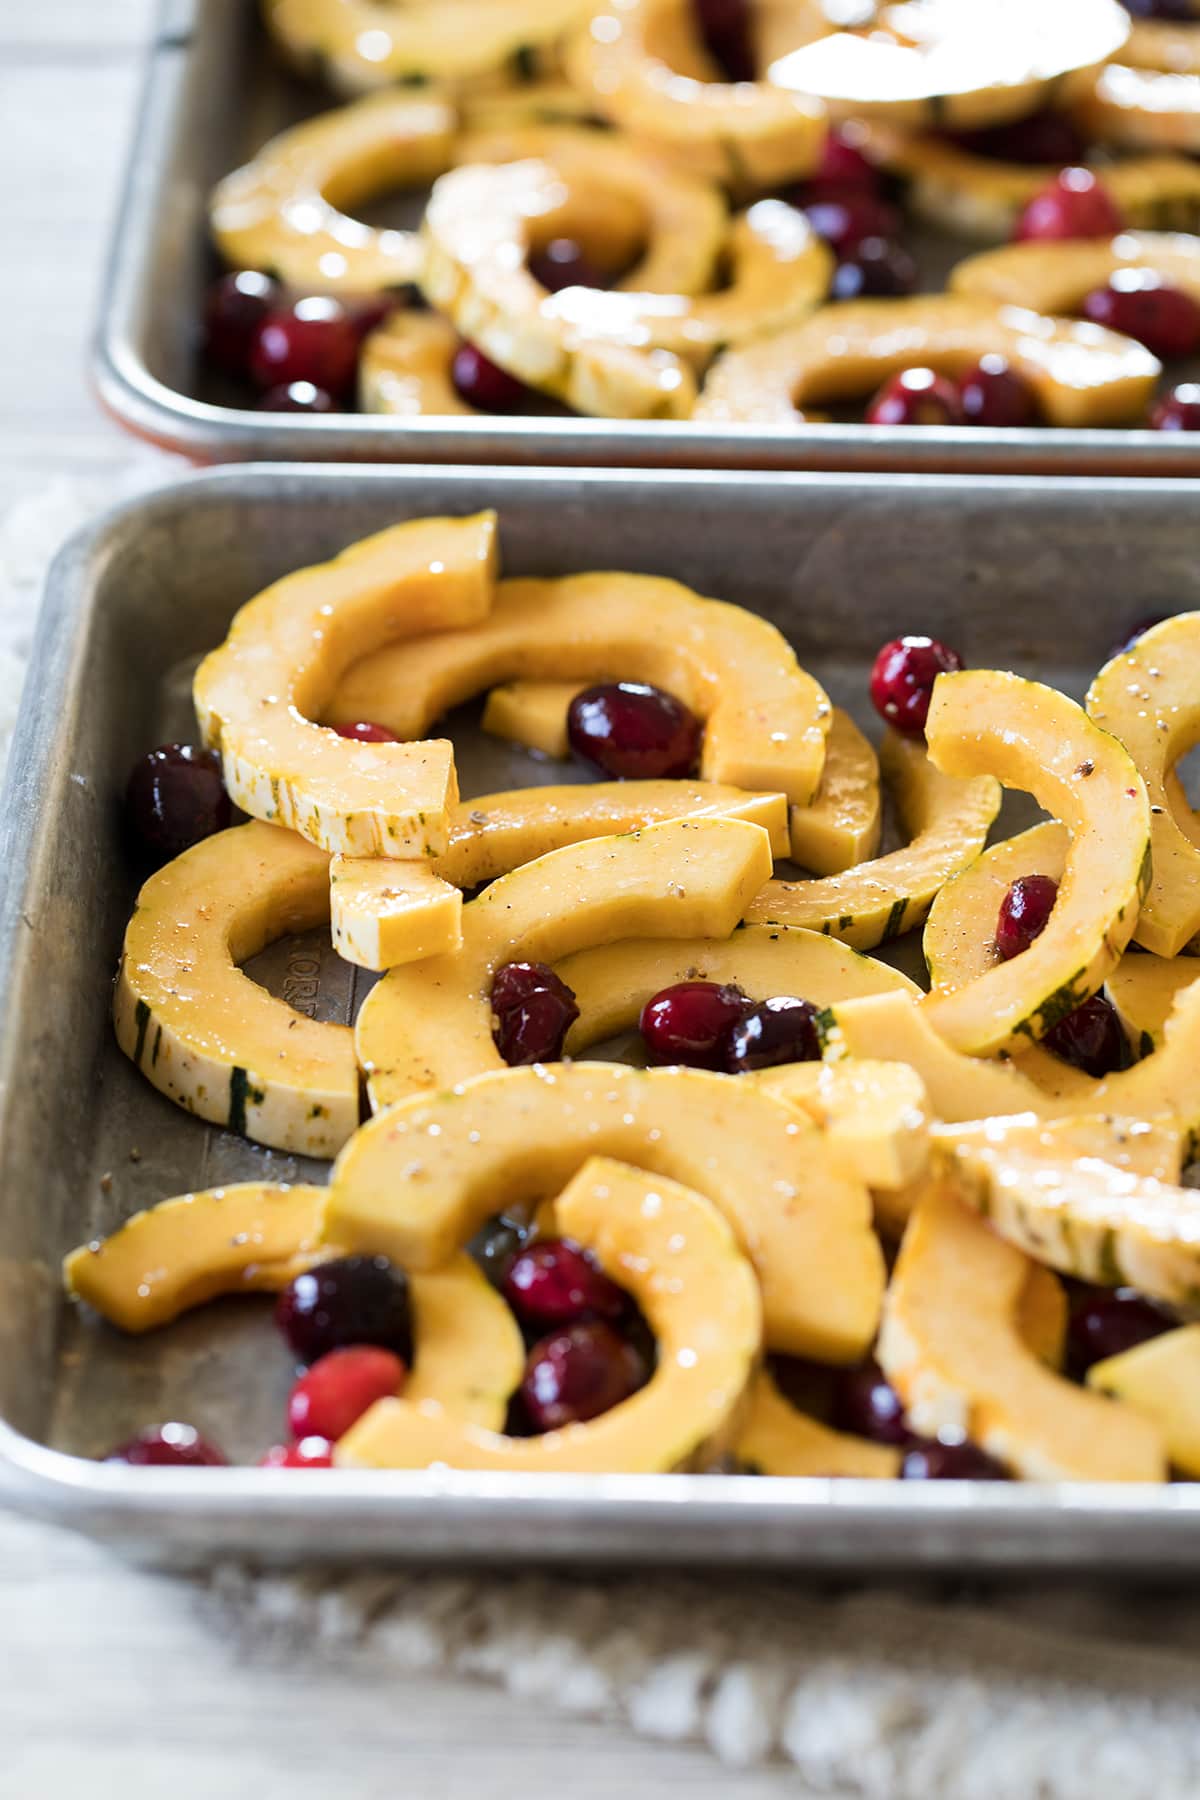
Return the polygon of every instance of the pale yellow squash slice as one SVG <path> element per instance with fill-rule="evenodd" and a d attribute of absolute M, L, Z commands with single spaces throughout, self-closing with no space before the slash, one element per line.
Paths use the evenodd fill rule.
<path fill-rule="evenodd" d="M 1016 1324 L 1020 1339 L 1038 1359 L 1052 1369 L 1061 1370 L 1065 1360 L 1069 1312 L 1066 1290 L 1058 1275 L 1034 1261 L 1030 1266 L 1025 1284 L 1017 1303 Z"/>
<path fill-rule="evenodd" d="M 509 1401 L 522 1379 L 526 1355 L 524 1342 L 514 1314 L 468 1254 L 460 1251 L 437 1269 L 407 1272 L 412 1312 L 414 1361 L 402 1391 L 411 1405 L 430 1403 L 440 1406 L 449 1416 L 485 1430 L 502 1430 Z"/>
<path fill-rule="evenodd" d="M 892 1191 L 905 1188 L 923 1173 L 928 1161 L 930 1120 L 925 1086 L 916 1072 L 902 1064 L 857 1059 L 840 1063 L 800 1063 L 769 1070 L 750 1077 L 779 1100 L 804 1112 L 823 1129 L 829 1149 L 842 1166 L 874 1190 Z"/>
<path fill-rule="evenodd" d="M 320 1157 L 332 1157 L 358 1126 L 359 1078 L 350 1028 L 307 1018 L 254 982 L 240 967 L 278 937 L 323 925 L 329 917 L 328 857 L 301 838 L 256 821 L 206 838 L 147 879 L 127 928 L 112 1004 L 117 1041 L 142 1074 L 163 1094 L 199 1117 L 281 1150 Z"/>
<path fill-rule="evenodd" d="M 1110 240 L 1076 239 L 1057 242 L 1020 242 L 969 257 L 952 269 L 948 285 L 953 292 L 988 300 L 1025 305 L 1046 313 L 1077 313 L 1089 293 L 1108 284 L 1119 270 L 1145 270 L 1157 274 L 1164 282 L 1200 301 L 1200 236 L 1182 232 L 1126 231 Z"/>
<path fill-rule="evenodd" d="M 358 1132 L 335 1166 L 323 1231 L 351 1249 L 388 1254 L 408 1268 L 437 1267 L 500 1206 L 555 1193 L 590 1156 L 613 1156 L 698 1190 L 723 1212 L 761 1284 L 767 1344 L 780 1352 L 853 1363 L 867 1350 L 875 1330 L 883 1282 L 883 1258 L 872 1228 L 869 1192 L 837 1167 L 817 1126 L 751 1083 L 692 1069 L 635 1070 L 622 1065 L 579 1063 L 506 1069 L 434 1095 L 414 1097 L 378 1115 Z M 559 1201 L 556 1206 L 559 1230 L 575 1235 Z"/>
<path fill-rule="evenodd" d="M 746 914 L 749 923 L 799 926 L 828 934 L 864 951 L 920 925 L 940 887 L 979 854 L 1000 805 L 1000 786 L 989 774 L 963 779 L 941 773 L 930 761 L 922 744 L 889 731 L 881 744 L 880 765 L 910 842 L 903 848 L 822 880 L 771 880 Z"/>
<path fill-rule="evenodd" d="M 1137 150 L 1170 150 L 1193 154 L 1200 150 L 1200 75 L 1192 73 L 1177 74 L 1115 64 L 1103 69 L 1074 109 L 1079 123 L 1090 139 L 1118 147 Z"/>
<path fill-rule="evenodd" d="M 464 93 L 459 100 L 459 115 L 465 133 L 500 132 L 536 126 L 587 126 L 599 123 L 589 97 L 560 76 L 550 75 L 509 87 L 481 89 Z"/>
<path fill-rule="evenodd" d="M 353 545 L 332 561 L 284 577 L 239 609 L 224 643 L 201 662 L 192 693 L 205 743 L 221 753 L 225 782 L 232 800 L 251 816 L 289 827 L 329 852 L 424 859 L 445 848 L 448 810 L 458 797 L 451 744 L 445 740 L 398 744 L 352 742 L 317 723 L 348 667 L 383 644 L 433 631 L 466 627 L 483 619 L 492 604 L 497 560 L 497 516 L 489 511 L 473 517 L 411 520 Z"/>
<path fill-rule="evenodd" d="M 1196 14 L 1194 22 L 1167 19 L 1135 18 L 1129 37 L 1121 52 L 1121 65 L 1182 74 L 1200 75 L 1200 14 Z"/>
<path fill-rule="evenodd" d="M 365 339 L 359 363 L 359 403 L 362 411 L 406 417 L 433 416 L 478 416 L 478 410 L 461 399 L 450 372 L 461 339 L 451 326 L 435 314 L 397 310 Z"/>
<path fill-rule="evenodd" d="M 1200 1325 L 1192 1324 L 1168 1332 L 1133 1349 L 1094 1364 L 1087 1372 L 1087 1386 L 1111 1397 L 1149 1419 L 1162 1434 L 1171 1464 L 1190 1480 L 1200 1479 Z"/>
<path fill-rule="evenodd" d="M 1042 420 L 1053 427 L 1078 428 L 1131 425 L 1141 421 L 1162 368 L 1157 359 L 1135 341 L 1087 322 L 1050 318 L 1024 307 L 1008 306 L 962 293 L 854 301 L 826 308 L 798 326 L 722 354 L 713 364 L 691 415 L 698 421 L 794 425 L 810 415 L 810 407 L 868 398 L 890 375 L 917 364 L 954 377 L 962 374 L 985 354 L 1002 354 L 1032 388 Z"/>
<path fill-rule="evenodd" d="M 330 922 L 333 947 L 344 960 L 372 970 L 381 970 L 429 957 L 452 954 L 461 947 L 462 894 L 458 888 L 440 878 L 427 863 L 397 861 L 387 858 L 348 858 L 339 856 L 330 859 Z"/>
<path fill-rule="evenodd" d="M 1069 1383 L 1050 1371 L 1021 1337 L 1017 1313 L 1030 1266 L 1025 1254 L 999 1237 L 951 1191 L 931 1182 L 909 1222 L 885 1301 L 877 1352 L 883 1370 L 900 1396 L 910 1425 L 924 1436 L 960 1430 L 1024 1480 L 1162 1481 L 1167 1473 L 1160 1431 L 1137 1413 Z"/>
<path fill-rule="evenodd" d="M 1160 1048 L 1166 1023 L 1182 991 L 1200 978 L 1200 965 L 1191 957 L 1165 959 L 1146 952 L 1128 952 L 1106 979 L 1106 993 L 1119 1014 L 1125 1033 L 1143 1057 Z"/>
<path fill-rule="evenodd" d="M 495 686 L 487 696 L 482 717 L 482 728 L 491 735 L 519 744 L 553 760 L 566 760 L 571 754 L 567 721 L 570 704 L 582 688 L 578 681 L 518 680 Z"/>
<path fill-rule="evenodd" d="M 325 714 L 336 723 L 370 718 L 404 738 L 415 738 L 451 707 L 512 678 L 646 681 L 673 693 L 706 722 L 699 772 L 702 779 L 758 791 L 781 791 L 795 805 L 808 805 L 820 784 L 833 709 L 821 686 L 804 670 L 778 628 L 738 606 L 703 598 L 681 584 L 666 579 L 622 572 L 597 572 L 551 580 L 508 580 L 500 583 L 490 616 L 468 630 L 450 630 L 367 656 L 344 677 Z"/>
<path fill-rule="evenodd" d="M 902 1455 L 899 1449 L 836 1431 L 800 1411 L 787 1400 L 766 1370 L 759 1370 L 751 1384 L 747 1411 L 733 1447 L 734 1458 L 743 1471 L 765 1476 L 788 1477 L 834 1477 L 864 1479 L 886 1479 L 898 1477 Z"/>

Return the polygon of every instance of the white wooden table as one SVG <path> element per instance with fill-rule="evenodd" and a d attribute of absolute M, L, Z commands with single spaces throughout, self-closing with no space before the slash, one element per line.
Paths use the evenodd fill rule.
<path fill-rule="evenodd" d="M 735 1777 L 698 1750 L 636 1745 L 618 1732 L 534 1714 L 490 1690 L 434 1680 L 393 1682 L 356 1666 L 282 1665 L 266 1654 L 246 1661 L 193 1606 L 185 1586 L 126 1570 L 81 1540 L 0 1516 L 0 1795 L 25 1800 L 82 1795 L 88 1800 L 212 1800 L 410 1797 L 414 1800 L 537 1800 L 570 1792 L 572 1800 L 651 1799 L 679 1794 L 757 1800 L 800 1791 L 786 1769 Z M 86 385 L 85 356 L 102 257 L 137 90 L 150 0 L 0 0 L 0 214 L 9 248 L 0 316 L 0 510 L 60 474 L 100 472 L 123 454 L 123 439 L 99 412 Z"/>

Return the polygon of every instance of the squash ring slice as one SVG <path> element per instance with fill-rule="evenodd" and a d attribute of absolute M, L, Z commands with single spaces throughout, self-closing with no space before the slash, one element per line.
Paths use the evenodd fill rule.
<path fill-rule="evenodd" d="M 1075 110 L 1080 125 L 1091 140 L 1135 150 L 1167 150 L 1193 154 L 1200 150 L 1200 75 L 1193 73 L 1169 73 L 1114 63 L 1101 70 L 1087 93 L 1077 103 Z"/>
<path fill-rule="evenodd" d="M 452 365 L 461 340 L 452 327 L 436 315 L 398 309 L 365 338 L 359 364 L 359 402 L 363 412 L 406 417 L 435 416 L 481 416 L 478 409 L 463 401 L 452 380 Z"/>
<path fill-rule="evenodd" d="M 1077 312 L 1091 290 L 1105 286 L 1118 270 L 1148 270 L 1200 302 L 1200 237 L 1189 233 L 1127 231 L 1109 241 L 1081 240 L 1015 243 L 965 259 L 952 270 L 948 283 L 953 292 L 995 302 L 1028 305 L 1043 313 Z"/>

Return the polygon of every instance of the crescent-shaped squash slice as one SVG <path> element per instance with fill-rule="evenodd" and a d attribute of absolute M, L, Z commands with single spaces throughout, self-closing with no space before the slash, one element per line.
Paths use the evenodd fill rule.
<path fill-rule="evenodd" d="M 273 137 L 251 160 L 222 179 L 212 193 L 209 211 L 212 234 L 218 249 L 230 266 L 267 270 L 304 293 L 399 288 L 416 281 L 422 256 L 415 232 L 373 227 L 351 215 L 355 207 L 393 188 L 425 186 L 452 164 L 456 119 L 452 109 L 441 99 L 394 92 L 372 96 L 305 121 Z"/>
<path fill-rule="evenodd" d="M 898 1477 L 902 1455 L 899 1449 L 836 1431 L 800 1411 L 785 1398 L 765 1368 L 756 1374 L 750 1387 L 748 1408 L 732 1450 L 737 1463 L 744 1472 L 781 1477 L 836 1477 L 866 1479 L 886 1479 Z"/>
<path fill-rule="evenodd" d="M 561 1230 L 590 1249 L 606 1273 L 635 1296 L 658 1342 L 657 1365 L 647 1384 L 629 1399 L 596 1418 L 530 1438 L 511 1438 L 460 1422 L 444 1407 L 408 1397 L 377 1402 L 338 1444 L 334 1457 L 339 1466 L 420 1468 L 432 1465 L 493 1470 L 614 1473 L 704 1467 L 728 1448 L 761 1345 L 762 1309 L 754 1274 L 723 1216 L 700 1193 L 641 1169 L 597 1155 L 581 1167 L 554 1204 Z"/>
<path fill-rule="evenodd" d="M 1150 817 L 1145 785 L 1122 745 L 1058 690 L 1002 672 L 973 670 L 937 678 L 925 730 L 930 759 L 945 773 L 964 779 L 991 773 L 1007 787 L 1027 791 L 1071 833 L 1056 902 L 1043 933 L 1019 956 L 956 986 L 940 988 L 923 1002 L 935 1027 L 954 1047 L 979 1056 L 1012 1049 L 1041 1036 L 1098 989 L 1130 940 L 1150 877 Z"/>
<path fill-rule="evenodd" d="M 1088 1386 L 1124 1404 L 1153 1422 L 1162 1433 L 1171 1465 L 1192 1481 L 1200 1476 L 1200 1324 L 1186 1325 L 1091 1366 L 1086 1377 Z"/>
<path fill-rule="evenodd" d="M 317 723 L 348 666 L 383 644 L 427 632 L 471 626 L 485 616 L 492 602 L 497 560 L 497 516 L 489 511 L 472 517 L 420 519 L 406 522 L 353 545 L 331 562 L 298 571 L 276 582 L 239 610 L 222 645 L 201 662 L 192 693 L 205 743 L 219 750 L 230 798 L 251 816 L 289 827 L 330 852 L 423 859 L 445 848 L 448 809 L 457 798 L 452 746 L 445 740 L 399 744 L 350 742 Z"/>
<path fill-rule="evenodd" d="M 880 1365 L 903 1402 L 909 1424 L 923 1436 L 953 1429 L 964 1433 L 1026 1480 L 1162 1481 L 1166 1475 L 1164 1449 L 1159 1431 L 1136 1413 L 1067 1382 L 1047 1368 L 1020 1336 L 1018 1308 L 1031 1264 L 1023 1253 L 996 1235 L 944 1185 L 932 1182 L 916 1207 L 905 1234 L 886 1299 L 877 1350 Z"/>
<path fill-rule="evenodd" d="M 1162 149 L 1192 153 L 1200 151 L 1200 75 L 1193 73 L 1177 74 L 1114 64 L 1101 70 L 1093 85 L 1075 106 L 1076 118 L 1087 136 L 1093 141 L 1136 150 Z"/>
<path fill-rule="evenodd" d="M 750 923 L 800 926 L 832 936 L 863 951 L 920 925 L 940 887 L 980 852 L 1000 805 L 1000 786 L 989 774 L 962 779 L 939 772 L 930 761 L 922 744 L 889 731 L 881 744 L 880 766 L 910 840 L 908 846 L 822 880 L 771 880 L 759 894 L 746 915 Z"/>
<path fill-rule="evenodd" d="M 308 1019 L 247 977 L 239 966 L 279 937 L 325 924 L 329 915 L 328 858 L 304 840 L 258 821 L 205 838 L 147 879 L 127 928 L 114 997 L 114 1023 L 119 1046 L 156 1088 L 189 1112 L 275 1148 L 318 1157 L 332 1157 L 356 1128 L 359 1120 L 359 1081 L 352 1034 L 347 1026 Z"/>
<path fill-rule="evenodd" d="M 522 81 L 520 85 L 500 88 L 483 88 L 463 94 L 459 104 L 459 117 L 466 133 L 503 132 L 534 127 L 593 127 L 600 123 L 589 97 L 560 76 L 549 75 L 544 78 Z"/>
<path fill-rule="evenodd" d="M 521 1381 L 526 1357 L 525 1344 L 513 1313 L 468 1254 L 460 1251 L 438 1269 L 407 1272 L 413 1320 L 414 1360 L 403 1390 L 410 1404 L 435 1403 L 452 1417 L 487 1430 L 502 1430 L 509 1401 Z"/>
<path fill-rule="evenodd" d="M 702 779 L 759 791 L 782 791 L 794 805 L 808 805 L 821 779 L 833 708 L 821 687 L 802 667 L 778 628 L 740 607 L 703 598 L 681 584 L 662 578 L 619 572 L 596 572 L 550 580 L 506 580 L 499 585 L 491 615 L 468 630 L 445 631 L 365 657 L 343 680 L 326 713 L 334 723 L 366 718 L 388 727 L 401 738 L 415 738 L 452 707 L 512 677 L 645 681 L 668 690 L 706 721 L 699 771 Z"/>
<path fill-rule="evenodd" d="M 1190 957 L 1167 959 L 1145 952 L 1128 952 L 1107 977 L 1106 992 L 1120 1017 L 1126 1034 L 1142 1056 L 1149 1055 L 1161 1045 L 1165 1025 L 1182 991 L 1200 978 L 1200 965 Z"/>
<path fill-rule="evenodd" d="M 1162 368 L 1157 359 L 1131 339 L 1089 323 L 1042 316 L 1034 311 L 960 293 L 856 301 L 825 308 L 799 326 L 724 353 L 714 362 L 692 414 L 695 420 L 787 425 L 803 422 L 806 407 L 867 398 L 885 379 L 907 367 L 923 365 L 956 378 L 986 354 L 1002 354 L 1030 385 L 1045 424 L 1072 429 L 1129 425 L 1141 420 Z"/>
<path fill-rule="evenodd" d="M 779 1100 L 802 1111 L 821 1127 L 831 1152 L 847 1170 L 874 1190 L 890 1191 L 905 1188 L 924 1172 L 929 1156 L 929 1111 L 924 1085 L 915 1071 L 902 1064 L 857 1059 L 838 1063 L 798 1063 L 764 1071 L 752 1078 Z"/>
<path fill-rule="evenodd" d="M 361 411 L 407 417 L 430 416 L 479 416 L 479 410 L 462 400 L 451 375 L 453 359 L 462 341 L 452 327 L 435 314 L 396 310 L 364 340 L 359 363 L 359 400 Z"/>
<path fill-rule="evenodd" d="M 954 268 L 949 278 L 950 291 L 978 298 L 1024 305 L 1046 313 L 1077 313 L 1089 293 L 1108 284 L 1116 272 L 1127 269 L 1153 271 L 1165 282 L 1200 301 L 1200 236 L 1182 232 L 1126 231 L 1110 240 L 1075 239 L 1058 242 L 1018 242 L 969 257 Z"/>
<path fill-rule="evenodd" d="M 816 1126 L 751 1083 L 692 1069 L 637 1070 L 622 1065 L 581 1063 L 516 1068 L 474 1078 L 432 1097 L 416 1096 L 376 1116 L 356 1134 L 335 1166 L 324 1225 L 326 1236 L 353 1249 L 389 1254 L 407 1268 L 437 1267 L 503 1204 L 555 1193 L 591 1155 L 611 1156 L 699 1190 L 724 1214 L 761 1284 L 767 1343 L 777 1350 L 834 1362 L 855 1361 L 872 1341 L 883 1283 L 882 1253 L 872 1230 L 868 1190 L 839 1169 Z M 559 1229 L 574 1235 L 558 1203 Z"/>
<path fill-rule="evenodd" d="M 1069 1315 L 1069 1305 L 1065 1288 L 1058 1276 L 1038 1262 L 1032 1262 L 1017 1307 L 1017 1329 L 1023 1342 L 1039 1360 L 1052 1369 L 1061 1370 L 1065 1361 Z"/>
<path fill-rule="evenodd" d="M 1200 929 L 1200 848 L 1178 823 L 1166 780 L 1178 761 L 1200 738 L 1200 689 L 1196 681 L 1197 658 L 1200 654 L 1200 611 L 1177 615 L 1152 628 L 1106 665 L 1093 682 L 1086 701 L 1089 716 L 1124 745 L 1145 782 L 1150 801 L 1151 876 L 1134 935 L 1140 946 L 1161 956 L 1172 957 L 1184 949 Z"/>

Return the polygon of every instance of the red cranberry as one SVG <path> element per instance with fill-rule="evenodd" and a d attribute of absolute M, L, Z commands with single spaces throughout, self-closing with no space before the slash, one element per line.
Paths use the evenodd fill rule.
<path fill-rule="evenodd" d="M 142 1467 L 206 1467 L 227 1466 L 227 1458 L 191 1426 L 183 1423 L 171 1422 L 144 1428 L 127 1442 L 109 1452 L 103 1461 Z"/>
<path fill-rule="evenodd" d="M 1152 270 L 1128 268 L 1115 270 L 1108 284 L 1087 294 L 1081 309 L 1087 319 L 1139 341 L 1155 356 L 1165 360 L 1190 356 L 1200 344 L 1200 308 L 1188 294 L 1163 282 Z"/>
<path fill-rule="evenodd" d="M 264 390 L 305 381 L 339 399 L 348 394 L 355 384 L 361 339 L 348 308 L 331 296 L 304 297 L 267 315 L 256 336 L 251 355 L 251 375 Z"/>
<path fill-rule="evenodd" d="M 954 135 L 954 142 L 971 154 L 1006 162 L 1033 166 L 1077 164 L 1086 147 L 1080 135 L 1068 116 L 1062 113 L 1044 111 L 1014 122 Z"/>
<path fill-rule="evenodd" d="M 335 408 L 330 393 L 308 381 L 293 381 L 289 383 L 270 388 L 258 401 L 257 409 L 262 411 L 321 414 L 331 413 Z"/>
<path fill-rule="evenodd" d="M 407 1374 L 406 1364 L 388 1350 L 368 1345 L 340 1347 L 317 1360 L 295 1384 L 288 1401 L 288 1424 L 295 1438 L 302 1439 L 315 1436 L 336 1443 L 375 1401 L 400 1392 Z"/>
<path fill-rule="evenodd" d="M 902 245 L 887 237 L 866 237 L 845 253 L 836 267 L 831 284 L 831 298 L 837 302 L 869 297 L 899 297 L 915 292 L 918 278 L 917 266 L 912 256 Z"/>
<path fill-rule="evenodd" d="M 451 378 L 456 391 L 465 402 L 483 411 L 501 414 L 519 412 L 528 408 L 531 398 L 530 392 L 522 383 L 495 364 L 473 345 L 464 342 L 456 351 L 451 365 Z"/>
<path fill-rule="evenodd" d="M 889 642 L 878 653 L 870 674 L 870 696 L 877 710 L 886 723 L 905 735 L 920 736 L 924 731 L 935 680 L 941 673 L 959 671 L 965 666 L 957 652 L 939 640 L 923 636 L 906 636 Z"/>
<path fill-rule="evenodd" d="M 1030 387 L 1001 354 L 989 352 L 963 376 L 959 384 L 960 402 L 965 423 L 975 426 L 997 428 L 1023 428 L 1033 423 L 1036 415 L 1035 401 Z"/>
<path fill-rule="evenodd" d="M 702 727 L 696 716 L 676 697 L 647 683 L 622 682 L 596 685 L 574 696 L 568 712 L 568 734 L 573 752 L 608 775 L 618 779 L 682 778 L 692 774 L 698 757 Z"/>
<path fill-rule="evenodd" d="M 1085 1294 L 1073 1308 L 1068 1326 L 1068 1368 L 1080 1380 L 1095 1363 L 1131 1350 L 1171 1329 L 1176 1322 L 1165 1311 L 1129 1287 L 1110 1290 L 1095 1289 Z"/>
<path fill-rule="evenodd" d="M 318 1436 L 306 1436 L 298 1442 L 286 1445 L 274 1445 L 260 1460 L 258 1466 L 264 1468 L 333 1468 L 332 1445 L 328 1439 Z"/>
<path fill-rule="evenodd" d="M 1043 1036 L 1043 1044 L 1069 1064 L 1096 1078 L 1101 1078 L 1125 1068 L 1129 1060 L 1129 1047 L 1116 1010 L 1102 995 L 1094 995 L 1068 1014 Z"/>
<path fill-rule="evenodd" d="M 255 270 L 242 270 L 225 275 L 210 288 L 204 308 L 204 356 L 211 365 L 231 375 L 242 377 L 248 375 L 252 348 L 258 330 L 269 313 L 283 304 L 283 292 L 278 283 L 269 276 Z"/>
<path fill-rule="evenodd" d="M 619 1404 L 644 1384 L 647 1369 L 635 1349 L 603 1321 L 576 1323 L 539 1341 L 530 1350 L 519 1392 L 525 1414 L 535 1431 L 544 1432 L 593 1418 Z"/>
<path fill-rule="evenodd" d="M 133 766 L 126 789 L 125 810 L 129 828 L 139 847 L 161 863 L 167 861 L 208 836 L 231 825 L 232 807 L 223 783 L 220 757 L 215 752 L 187 744 L 166 744 L 147 753 Z"/>
<path fill-rule="evenodd" d="M 756 59 L 754 54 L 749 0 L 692 0 L 692 11 L 696 27 L 709 53 L 727 80 L 733 82 L 750 82 L 756 78 Z"/>
<path fill-rule="evenodd" d="M 588 259 L 579 242 L 569 238 L 551 239 L 541 250 L 531 255 L 528 262 L 529 271 L 542 287 L 553 293 L 572 286 L 599 288 L 605 286 L 603 278 Z"/>
<path fill-rule="evenodd" d="M 1191 432 L 1200 430 L 1200 384 L 1184 383 L 1176 386 L 1155 404 L 1150 414 L 1150 424 L 1153 430 Z"/>
<path fill-rule="evenodd" d="M 900 1478 L 904 1480 L 943 1480 L 1002 1481 L 1011 1479 L 1008 1471 L 1003 1465 L 965 1438 L 946 1432 L 934 1440 L 919 1440 L 907 1452 L 901 1464 Z"/>
<path fill-rule="evenodd" d="M 911 1440 L 900 1399 L 875 1361 L 870 1359 L 857 1366 L 837 1371 L 834 1377 L 831 1398 L 831 1422 L 839 1429 L 876 1442 L 895 1445 L 905 1444 Z"/>
<path fill-rule="evenodd" d="M 995 937 L 996 948 L 1003 960 L 1007 961 L 1027 950 L 1046 927 L 1057 899 L 1058 883 L 1052 878 L 1038 873 L 1017 878 L 1010 886 L 1000 906 Z"/>
<path fill-rule="evenodd" d="M 498 1017 L 494 1031 L 494 1039 L 499 1053 L 509 1067 L 561 1061 L 566 1035 L 579 1014 L 574 1002 L 565 1002 L 555 993 L 542 988 Z"/>
<path fill-rule="evenodd" d="M 847 255 L 865 239 L 876 238 L 892 239 L 898 236 L 901 226 L 899 213 L 875 194 L 857 186 L 811 181 L 800 190 L 800 205 L 814 231 L 840 255 Z"/>
<path fill-rule="evenodd" d="M 883 385 L 872 400 L 865 415 L 867 424 L 886 426 L 942 426 L 963 424 L 963 416 L 958 390 L 954 383 L 926 368 L 911 368 L 899 372 Z"/>
<path fill-rule="evenodd" d="M 276 1323 L 298 1358 L 311 1363 L 339 1347 L 369 1345 L 390 1350 L 407 1363 L 411 1360 L 411 1323 L 408 1285 L 404 1273 L 383 1256 L 355 1255 L 334 1259 L 297 1276 L 279 1296 L 275 1315 Z"/>
<path fill-rule="evenodd" d="M 395 743 L 400 741 L 394 732 L 383 726 L 369 721 L 359 721 L 332 727 L 340 738 L 368 744 Z"/>
<path fill-rule="evenodd" d="M 519 1252 L 512 1263 L 502 1292 L 523 1323 L 542 1328 L 570 1324 L 595 1316 L 614 1321 L 625 1311 L 626 1297 L 581 1247 L 567 1239 L 540 1239 Z"/>
<path fill-rule="evenodd" d="M 574 1005 L 575 994 L 548 965 L 539 962 L 517 961 L 501 965 L 494 973 L 490 997 L 493 1012 L 498 1016 L 519 1005 L 536 992 L 547 991 L 555 994 L 569 1005 Z"/>
<path fill-rule="evenodd" d="M 725 1037 L 751 1004 L 744 993 L 736 986 L 697 980 L 679 983 L 660 991 L 645 1004 L 640 1017 L 640 1031 L 652 1062 L 716 1070 L 724 1067 Z"/>
<path fill-rule="evenodd" d="M 1071 167 L 1062 170 L 1022 211 L 1014 231 L 1015 241 L 1112 237 L 1124 229 L 1125 220 L 1107 189 L 1089 170 L 1079 167 Z"/>
<path fill-rule="evenodd" d="M 875 192 L 880 184 L 880 171 L 850 139 L 843 128 L 835 126 L 828 131 L 820 161 L 812 176 L 815 182 L 834 184 L 842 188 L 855 187 Z"/>
<path fill-rule="evenodd" d="M 725 1046 L 725 1068 L 728 1073 L 735 1074 L 796 1062 L 820 1060 L 822 1047 L 816 1025 L 817 1009 L 804 999 L 779 995 L 753 1007 L 730 1029 Z"/>
<path fill-rule="evenodd" d="M 525 1222 L 501 1213 L 487 1219 L 467 1245 L 467 1250 L 491 1285 L 501 1291 L 516 1256 L 525 1247 L 533 1228 Z"/>

